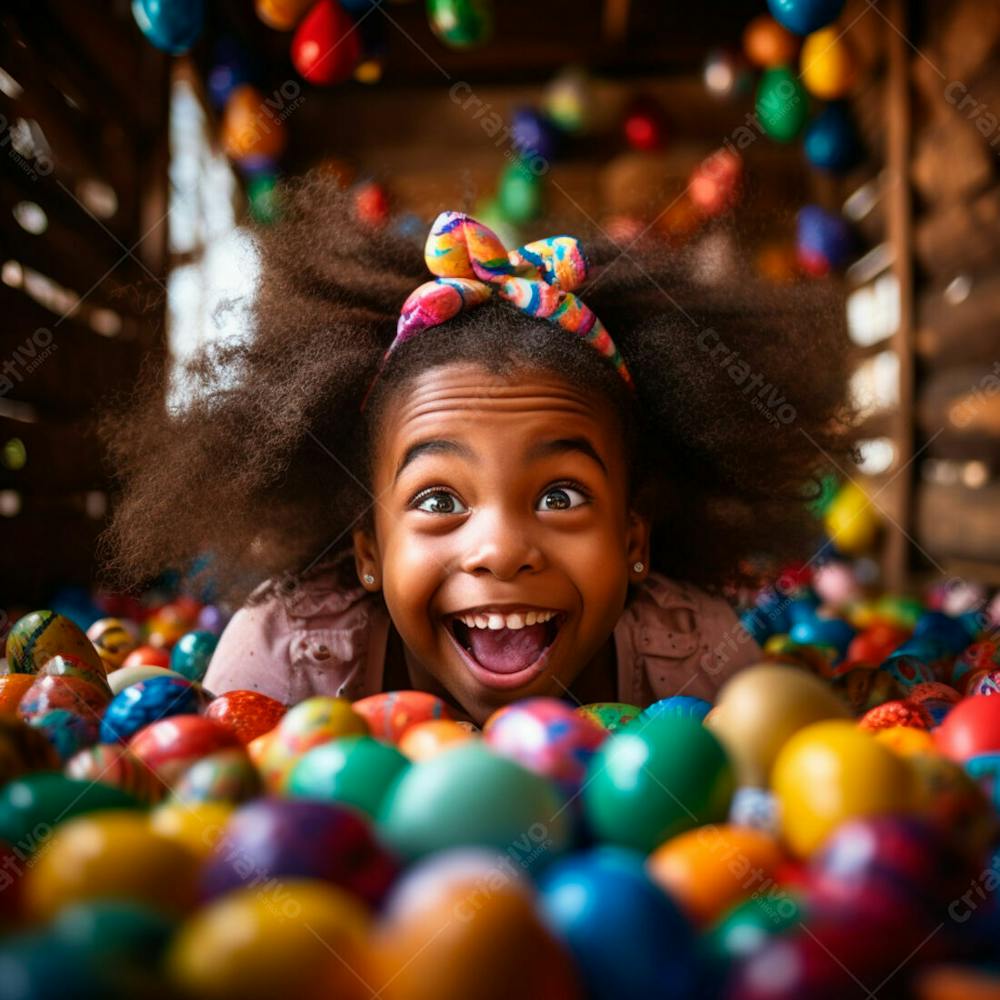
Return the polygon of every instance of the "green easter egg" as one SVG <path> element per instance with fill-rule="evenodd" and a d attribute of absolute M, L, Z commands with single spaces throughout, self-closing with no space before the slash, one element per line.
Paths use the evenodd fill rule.
<path fill-rule="evenodd" d="M 808 118 L 809 104 L 805 89 L 793 71 L 787 67 L 776 67 L 765 71 L 761 78 L 756 97 L 756 113 L 764 132 L 776 141 L 786 143 L 795 139 L 802 130 Z"/>
<path fill-rule="evenodd" d="M 581 706 L 576 711 L 608 732 L 615 732 L 630 724 L 641 714 L 642 710 L 637 706 L 625 703 L 611 702 L 601 702 Z"/>
<path fill-rule="evenodd" d="M 471 48 L 485 43 L 492 34 L 494 21 L 492 0 L 428 0 L 427 11 L 430 26 L 440 40 L 451 47 L 459 49 Z"/>
<path fill-rule="evenodd" d="M 706 953 L 711 959 L 725 962 L 747 958 L 759 951 L 771 937 L 797 924 L 803 918 L 804 912 L 799 899 L 773 884 L 768 890 L 752 897 L 731 910 L 713 927 L 703 940 Z"/>
<path fill-rule="evenodd" d="M 686 717 L 665 715 L 614 734 L 598 749 L 589 767 L 583 795 L 585 813 L 597 838 L 648 853 L 671 837 L 693 827 L 725 819 L 735 786 L 734 770 L 719 740 L 696 720 Z"/>
<path fill-rule="evenodd" d="M 400 774 L 410 766 L 408 758 L 392 746 L 369 737 L 360 736 L 328 742 L 309 750 L 293 767 L 287 779 L 285 790 L 289 796 L 311 798 L 353 805 L 374 818 L 377 814 L 388 791 Z"/>
<path fill-rule="evenodd" d="M 503 172 L 500 179 L 497 200 L 501 214 L 508 220 L 516 224 L 529 222 L 540 216 L 542 205 L 543 182 L 541 175 L 532 171 L 528 165 L 519 160 L 508 166 Z"/>
<path fill-rule="evenodd" d="M 104 963 L 119 961 L 141 961 L 155 966 L 176 927 L 176 922 L 163 913 L 136 902 L 124 900 L 100 899 L 73 904 L 61 910 L 48 929 L 57 939 L 84 950 L 87 954 Z"/>

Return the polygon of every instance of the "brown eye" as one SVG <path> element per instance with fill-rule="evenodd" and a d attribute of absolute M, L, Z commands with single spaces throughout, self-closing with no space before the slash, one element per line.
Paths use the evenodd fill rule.
<path fill-rule="evenodd" d="M 539 509 L 551 511 L 570 509 L 579 506 L 588 500 L 579 490 L 567 486 L 552 488 L 546 491 L 541 497 Z"/>
<path fill-rule="evenodd" d="M 454 494 L 441 490 L 426 494 L 416 504 L 416 509 L 429 513 L 446 515 L 466 512 L 467 510 Z"/>

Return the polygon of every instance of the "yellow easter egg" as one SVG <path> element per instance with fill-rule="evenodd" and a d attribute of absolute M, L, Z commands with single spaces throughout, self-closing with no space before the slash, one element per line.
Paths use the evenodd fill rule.
<path fill-rule="evenodd" d="M 908 763 L 847 719 L 813 723 L 797 732 L 780 751 L 774 764 L 772 786 L 779 805 L 782 837 L 796 855 L 806 856 L 816 850 L 836 827 L 847 820 L 861 817 L 912 812 L 916 805 L 915 782 Z"/>
<path fill-rule="evenodd" d="M 167 801 L 156 807 L 150 814 L 149 820 L 152 829 L 161 835 L 181 845 L 202 859 L 208 856 L 221 836 L 230 816 L 236 807 L 234 803 L 215 801 L 194 803 Z"/>
<path fill-rule="evenodd" d="M 852 482 L 847 482 L 840 489 L 825 513 L 825 528 L 831 540 L 841 552 L 850 555 L 861 555 L 868 551 L 874 543 L 882 520 L 877 510 L 861 487 Z"/>
<path fill-rule="evenodd" d="M 426 760 L 457 743 L 476 738 L 476 733 L 465 723 L 453 720 L 438 719 L 421 722 L 409 728 L 401 737 L 398 746 L 399 750 L 414 762 Z"/>
<path fill-rule="evenodd" d="M 935 753 L 936 749 L 933 737 L 928 731 L 908 726 L 893 726 L 874 732 L 876 740 L 901 756 L 907 757 L 920 753 Z"/>
<path fill-rule="evenodd" d="M 809 35 L 803 44 L 800 57 L 801 80 L 811 93 L 824 100 L 834 100 L 846 96 L 856 82 L 856 63 L 852 50 L 841 29 L 834 24 Z"/>

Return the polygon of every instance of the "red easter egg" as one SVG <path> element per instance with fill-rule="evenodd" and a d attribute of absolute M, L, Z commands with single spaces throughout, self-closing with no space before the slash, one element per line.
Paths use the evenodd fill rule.
<path fill-rule="evenodd" d="M 215 698 L 204 712 L 205 717 L 215 720 L 235 734 L 242 743 L 247 744 L 275 727 L 287 711 L 286 706 L 279 701 L 260 692 L 249 690 L 233 690 Z"/>
<path fill-rule="evenodd" d="M 120 744 L 101 743 L 80 751 L 66 762 L 64 772 L 67 777 L 110 785 L 119 788 L 146 803 L 156 803 L 166 795 L 167 789 L 157 776 L 128 749 Z"/>
<path fill-rule="evenodd" d="M 23 719 L 30 719 L 57 709 L 64 709 L 98 722 L 111 699 L 110 690 L 104 690 L 78 677 L 41 675 L 37 677 L 34 683 L 25 694 L 20 703 L 18 713 Z"/>
<path fill-rule="evenodd" d="M 436 719 L 453 719 L 452 714 L 441 699 L 426 692 L 405 690 L 376 694 L 354 702 L 351 708 L 366 720 L 374 738 L 395 744 L 407 729 L 416 723 Z"/>
<path fill-rule="evenodd" d="M 865 664 L 875 666 L 885 661 L 888 657 L 909 635 L 909 631 L 887 623 L 875 623 L 856 635 L 847 647 L 845 662 L 853 666 Z"/>
<path fill-rule="evenodd" d="M 898 726 L 927 730 L 933 726 L 933 720 L 928 710 L 921 704 L 906 700 L 891 700 L 869 709 L 858 723 L 860 728 L 873 731 Z"/>
<path fill-rule="evenodd" d="M 168 650 L 148 645 L 138 647 L 128 655 L 122 665 L 122 668 L 141 665 L 148 665 L 169 668 L 170 660 L 170 654 Z"/>
<path fill-rule="evenodd" d="M 936 745 L 941 753 L 961 763 L 974 756 L 1000 751 L 1000 698 L 981 695 L 962 699 L 947 715 L 934 733 Z"/>
<path fill-rule="evenodd" d="M 169 787 L 181 773 L 202 757 L 219 750 L 242 746 L 237 736 L 223 725 L 215 720 L 196 715 L 177 715 L 149 724 L 134 735 L 128 748 Z"/>
<path fill-rule="evenodd" d="M 740 194 L 743 167 L 741 156 L 726 149 L 719 149 L 700 163 L 693 171 L 688 184 L 688 197 L 704 215 L 713 216 L 723 213 L 735 204 Z"/>
<path fill-rule="evenodd" d="M 20 701 L 29 688 L 33 685 L 36 678 L 34 674 L 16 674 L 0 675 L 0 715 L 16 715 Z"/>
<path fill-rule="evenodd" d="M 374 181 L 369 181 L 358 186 L 354 195 L 354 203 L 356 216 L 360 222 L 371 227 L 376 228 L 383 226 L 388 220 L 390 216 L 390 209 L 388 193 L 382 185 Z"/>
<path fill-rule="evenodd" d="M 661 104 L 650 97 L 639 96 L 628 107 L 623 124 L 623 129 L 626 140 L 632 148 L 642 151 L 656 150 L 665 144 L 666 120 Z"/>
<path fill-rule="evenodd" d="M 291 47 L 291 59 L 297 71 L 308 81 L 317 85 L 330 85 L 350 79 L 361 57 L 361 38 L 351 18 L 336 0 L 319 0 L 300 23 L 294 35 Z"/>

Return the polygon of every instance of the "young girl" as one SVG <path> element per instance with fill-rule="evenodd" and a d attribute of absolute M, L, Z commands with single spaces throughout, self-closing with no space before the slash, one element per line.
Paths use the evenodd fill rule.
<path fill-rule="evenodd" d="M 795 330 L 787 291 L 751 308 L 737 272 L 724 289 L 693 286 L 678 255 L 638 256 L 608 243 L 557 237 L 512 250 L 476 220 L 455 212 L 439 215 L 422 249 L 389 229 L 377 233 L 356 223 L 333 182 L 312 176 L 285 194 L 284 221 L 257 235 L 262 264 L 252 337 L 218 344 L 191 367 L 195 399 L 167 418 L 156 396 L 116 425 L 113 447 L 126 487 L 110 533 L 115 565 L 130 578 L 210 552 L 214 580 L 240 588 L 263 580 L 223 634 L 204 684 L 212 691 L 253 688 L 290 704 L 316 693 L 356 697 L 408 687 L 436 693 L 479 723 L 509 700 L 543 694 L 585 702 L 616 700 L 642 705 L 676 693 L 711 698 L 725 678 L 761 655 L 723 599 L 708 592 L 741 581 L 747 559 L 760 552 L 806 556 L 808 481 L 843 448 L 835 418 L 844 387 L 837 329 L 822 319 Z"/>

